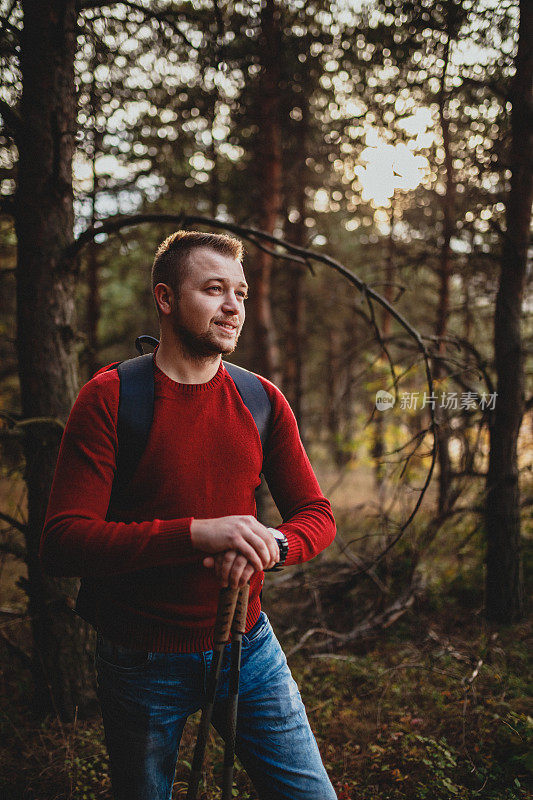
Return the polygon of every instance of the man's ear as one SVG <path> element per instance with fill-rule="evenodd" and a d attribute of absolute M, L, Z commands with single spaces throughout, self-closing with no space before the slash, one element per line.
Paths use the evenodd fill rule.
<path fill-rule="evenodd" d="M 169 285 L 162 283 L 158 283 L 154 288 L 154 297 L 160 314 L 167 316 L 172 312 L 175 307 L 175 295 L 173 290 Z"/>

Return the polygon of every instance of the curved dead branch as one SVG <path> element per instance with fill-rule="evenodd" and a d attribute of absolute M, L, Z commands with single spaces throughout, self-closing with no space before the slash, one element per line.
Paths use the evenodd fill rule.
<path fill-rule="evenodd" d="M 122 229 L 148 223 L 167 223 L 184 228 L 199 225 L 230 232 L 261 249 L 268 247 L 274 257 L 304 262 L 310 267 L 314 262 L 322 264 L 336 271 L 351 283 L 366 299 L 375 332 L 377 325 L 371 302 L 377 303 L 398 323 L 413 341 L 424 362 L 428 396 L 433 396 L 433 383 L 430 365 L 430 355 L 423 338 L 396 308 L 355 274 L 339 262 L 328 256 L 292 243 L 255 228 L 223 220 L 198 215 L 155 213 L 140 213 L 131 215 L 114 217 L 100 221 L 85 230 L 64 252 L 62 260 L 63 269 L 70 271 L 74 269 L 77 258 L 82 249 L 98 235 L 118 233 Z M 404 523 L 399 526 L 396 534 L 370 562 L 362 564 L 357 574 L 367 573 L 394 547 L 414 518 L 419 509 L 430 482 L 436 461 L 437 438 L 435 434 L 436 426 L 434 410 L 429 403 L 430 423 L 427 428 L 433 435 L 433 444 L 430 452 L 431 460 L 427 475 L 413 509 Z M 378 340 L 390 365 L 391 359 L 379 330 Z M 392 366 L 393 383 L 396 391 L 398 379 Z"/>
<path fill-rule="evenodd" d="M 27 533 L 27 526 L 22 522 L 7 514 L 3 512 L 0 512 L 0 520 L 5 522 L 13 528 L 17 530 L 22 533 Z"/>
<path fill-rule="evenodd" d="M 324 628 L 313 628 L 308 630 L 286 654 L 288 658 L 306 646 L 312 650 L 319 650 L 323 648 L 326 642 L 331 646 L 341 646 L 363 638 L 375 631 L 387 628 L 409 610 L 423 590 L 421 578 L 416 573 L 408 589 L 384 610 L 368 617 L 346 633 L 340 633 Z M 310 639 L 319 635 L 323 637 L 320 641 L 307 645 Z"/>

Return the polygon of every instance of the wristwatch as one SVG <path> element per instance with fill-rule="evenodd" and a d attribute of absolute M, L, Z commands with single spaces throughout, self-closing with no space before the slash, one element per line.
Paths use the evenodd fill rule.
<path fill-rule="evenodd" d="M 280 558 L 279 562 L 272 568 L 267 571 L 278 571 L 284 566 L 288 553 L 289 547 L 287 538 L 284 533 L 276 529 L 268 527 L 268 529 L 272 534 L 276 540 L 279 548 Z"/>

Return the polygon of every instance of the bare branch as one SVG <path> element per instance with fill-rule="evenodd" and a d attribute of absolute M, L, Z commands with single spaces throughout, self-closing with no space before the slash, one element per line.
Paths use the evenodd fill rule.
<path fill-rule="evenodd" d="M 396 395 L 395 399 L 398 400 L 398 386 L 397 388 L 398 379 L 396 375 L 394 363 L 392 358 L 380 331 L 375 314 L 374 307 L 366 292 L 364 294 L 369 309 L 371 322 L 377 339 L 388 361 L 392 377 L 392 386 Z"/>
<path fill-rule="evenodd" d="M 378 303 L 407 333 L 414 341 L 424 361 L 426 380 L 429 396 L 433 396 L 433 383 L 430 365 L 430 355 L 422 337 L 394 306 L 339 262 L 330 257 L 309 249 L 304 248 L 255 228 L 207 217 L 195 215 L 175 214 L 140 213 L 126 216 L 119 216 L 100 221 L 86 230 L 63 252 L 61 260 L 63 270 L 73 271 L 76 258 L 85 245 L 98 235 L 115 233 L 124 228 L 147 223 L 171 223 L 175 226 L 184 227 L 199 225 L 229 231 L 254 244 L 269 244 L 276 248 L 273 253 L 275 257 L 292 256 L 303 260 L 308 264 L 318 262 L 338 272 L 357 288 L 365 297 Z M 414 518 L 419 509 L 430 482 L 436 461 L 436 436 L 433 434 L 433 444 L 430 452 L 431 460 L 427 475 L 413 508 L 406 521 L 398 529 L 398 533 L 373 560 L 373 565 L 377 564 L 392 548 L 401 537 Z M 435 413 L 430 403 L 428 410 L 430 417 L 429 430 L 434 434 L 436 428 Z"/>
<path fill-rule="evenodd" d="M 22 522 L 16 519 L 5 513 L 0 511 L 0 520 L 7 522 L 10 526 L 23 533 L 27 533 L 27 526 Z"/>
<path fill-rule="evenodd" d="M 199 48 L 193 45 L 187 36 L 178 26 L 172 15 L 176 11 L 170 8 L 167 10 L 159 11 L 144 7 L 138 3 L 127 0 L 109 0 L 109 3 L 104 0 L 80 0 L 77 4 L 77 10 L 79 11 L 94 9 L 99 9 L 120 4 L 143 15 L 146 20 L 155 20 L 168 26 L 173 32 L 184 40 L 191 49 L 198 50 Z"/>
<path fill-rule="evenodd" d="M 322 628 L 312 628 L 303 635 L 294 647 L 287 652 L 287 658 L 302 648 L 310 638 L 318 634 L 326 636 L 327 640 L 311 646 L 311 649 L 318 650 L 323 649 L 327 643 L 330 646 L 341 645 L 361 639 L 378 628 L 388 628 L 410 608 L 421 591 L 420 579 L 415 576 L 411 585 L 406 592 L 392 603 L 382 612 L 373 615 L 364 620 L 347 633 L 340 633 Z"/>
<path fill-rule="evenodd" d="M 57 418 L 47 417 L 36 417 L 34 418 L 26 418 L 17 422 L 17 427 L 22 428 L 30 428 L 34 427 L 38 429 L 48 429 L 62 434 L 66 424 Z"/>

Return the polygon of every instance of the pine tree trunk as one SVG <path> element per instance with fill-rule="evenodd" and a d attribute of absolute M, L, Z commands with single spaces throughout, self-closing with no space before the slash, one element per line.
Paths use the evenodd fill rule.
<path fill-rule="evenodd" d="M 330 451 L 337 467 L 341 468 L 347 465 L 354 455 L 352 448 L 353 428 L 353 414 L 352 399 L 353 382 L 352 375 L 353 367 L 358 357 L 356 350 L 357 330 L 357 322 L 351 314 L 341 326 L 334 319 L 327 327 L 327 351 L 323 370 L 327 401 L 324 423 L 329 435 Z M 330 308 L 337 308 L 341 303 L 340 291 L 338 283 L 330 281 L 326 275 L 323 280 L 322 292 Z"/>
<path fill-rule="evenodd" d="M 259 128 L 257 162 L 257 177 L 260 200 L 258 227 L 268 233 L 273 234 L 277 223 L 281 206 L 281 142 L 279 92 L 279 60 L 281 55 L 280 40 L 279 13 L 275 0 L 265 0 L 261 12 L 261 33 L 259 46 L 261 62 L 259 113 L 258 124 Z M 253 333 L 253 368 L 272 380 L 278 380 L 279 359 L 273 327 L 270 297 L 273 260 L 270 254 L 258 250 L 254 257 L 252 266 L 253 286 L 249 307 Z"/>
<path fill-rule="evenodd" d="M 497 375 L 497 395 L 495 409 L 490 427 L 490 448 L 485 519 L 487 543 L 486 568 L 486 615 L 492 621 L 508 623 L 523 617 L 523 597 L 520 550 L 520 496 L 517 451 L 517 439 L 525 407 L 524 352 L 521 330 L 521 309 L 524 290 L 533 192 L 532 164 L 533 142 L 533 49 L 533 6 L 526 0 L 521 0 L 520 7 L 519 40 L 512 91 L 511 134 L 511 184 L 506 206 L 506 233 L 504 238 L 499 288 L 497 296 L 494 329 L 495 364 Z"/>
<path fill-rule="evenodd" d="M 25 419 L 43 417 L 65 420 L 75 398 L 78 386 L 74 297 L 75 274 L 60 262 L 61 252 L 73 239 L 72 161 L 76 120 L 76 104 L 73 68 L 76 43 L 76 19 L 75 0 L 23 0 L 24 26 L 21 44 L 21 61 L 23 88 L 21 107 L 22 125 L 18 139 L 19 158 L 15 216 L 18 247 L 17 276 L 17 340 L 22 412 Z M 65 719 L 72 719 L 76 705 L 81 705 L 91 682 L 86 651 L 86 630 L 68 607 L 66 599 L 73 596 L 76 588 L 73 581 L 55 581 L 42 574 L 38 559 L 38 546 L 57 454 L 58 437 L 44 434 L 51 427 L 30 425 L 25 445 L 26 467 L 25 472 L 28 494 L 28 592 L 34 642 L 35 699 L 38 712 L 55 710 Z"/>
<path fill-rule="evenodd" d="M 99 343 L 98 338 L 98 325 L 100 317 L 100 282 L 98 256 L 98 245 L 93 238 L 87 246 L 87 286 L 88 290 L 86 312 L 87 334 L 87 380 L 94 375 L 101 365 L 98 358 Z M 98 174 L 96 168 L 96 163 L 102 148 L 103 133 L 98 129 L 98 115 L 100 107 L 96 77 L 96 71 L 100 61 L 98 54 L 94 55 L 91 66 L 93 73 L 93 78 L 91 86 L 90 105 L 93 124 L 91 148 L 92 185 L 90 194 L 91 210 L 90 225 L 94 226 L 97 221 Z"/>
<path fill-rule="evenodd" d="M 373 438 L 372 453 L 375 484 L 378 498 L 378 506 L 382 514 L 384 510 L 385 494 L 384 480 L 386 472 L 384 468 L 383 458 L 385 451 L 385 418 L 383 412 L 376 411 L 373 424 Z M 393 287 L 396 253 L 394 234 L 395 214 L 395 201 L 393 196 L 391 203 L 391 207 L 389 219 L 389 234 L 387 244 L 385 279 L 385 285 L 383 289 L 383 295 L 390 304 L 393 299 Z M 381 331 L 382 337 L 386 342 L 391 333 L 391 314 L 384 308 L 381 315 Z M 388 368 L 388 363 L 381 377 L 380 387 L 384 389 L 390 379 Z"/>
<path fill-rule="evenodd" d="M 439 97 L 439 114 L 445 160 L 445 193 L 442 199 L 443 222 L 439 269 L 439 301 L 437 313 L 436 332 L 439 356 L 444 357 L 445 348 L 442 338 L 446 335 L 450 311 L 451 241 L 454 229 L 455 185 L 447 106 L 446 83 L 446 73 L 449 62 L 452 20 L 448 19 L 449 28 L 445 47 L 444 60 Z M 440 405 L 437 398 L 435 405 L 435 420 L 437 424 L 437 455 L 439 466 L 439 484 L 438 509 L 440 514 L 444 513 L 450 503 L 451 479 L 451 464 L 449 450 L 450 429 L 447 413 Z M 435 384 L 438 389 L 440 379 L 445 375 L 444 365 L 440 359 L 436 359 L 433 365 Z"/>
<path fill-rule="evenodd" d="M 297 419 L 301 437 L 305 440 L 305 431 L 302 411 L 303 393 L 303 346 L 305 334 L 305 318 L 306 306 L 304 290 L 306 267 L 294 261 L 289 267 L 288 280 L 288 300 L 289 316 L 287 322 L 288 331 L 284 369 L 284 391 Z M 289 240 L 300 247 L 306 247 L 306 230 L 305 226 L 306 206 L 306 165 L 309 113 L 307 98 L 302 100 L 302 118 L 299 125 L 299 136 L 300 146 L 297 163 L 294 173 L 296 183 L 295 194 L 295 202 L 298 220 L 288 226 Z"/>
<path fill-rule="evenodd" d="M 98 246 L 94 240 L 89 243 L 87 250 L 87 278 L 88 290 L 86 311 L 87 323 L 87 377 L 88 379 L 94 375 L 101 365 L 98 358 L 98 326 L 100 315 L 99 265 L 98 262 Z"/>

